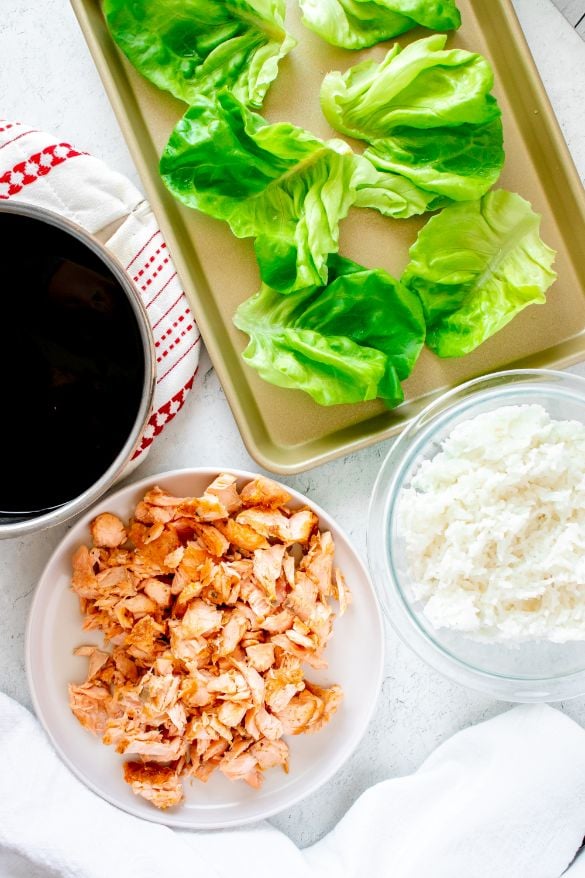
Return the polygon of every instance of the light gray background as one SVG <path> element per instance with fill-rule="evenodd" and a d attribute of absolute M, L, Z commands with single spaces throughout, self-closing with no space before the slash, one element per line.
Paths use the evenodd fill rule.
<path fill-rule="evenodd" d="M 138 177 L 67 0 L 0 0 L 0 116 L 47 130 L 104 159 L 139 185 Z M 361 792 L 370 785 L 385 778 L 412 772 L 439 743 L 461 728 L 501 712 L 507 706 L 465 690 L 443 679 L 402 646 L 388 629 L 385 682 L 376 715 L 358 752 L 338 775 L 318 793 L 273 821 L 304 847 L 332 827 Z M 218 380 L 204 354 L 198 380 L 183 413 L 168 427 L 136 474 L 136 478 L 176 467 L 201 465 L 258 469 L 245 451 Z M 549 0 L 513 0 L 545 84 L 580 172 L 585 178 L 585 45 Z M 48 556 L 67 529 L 63 526 L 36 536 L 0 544 L 0 689 L 29 706 L 23 655 L 25 623 L 35 584 Z M 368 504 L 376 474 L 389 446 L 386 442 L 286 481 L 327 509 L 348 532 L 363 555 Z M 561 709 L 585 725 L 585 699 L 559 705 Z M 585 365 L 574 369 L 585 376 Z"/>

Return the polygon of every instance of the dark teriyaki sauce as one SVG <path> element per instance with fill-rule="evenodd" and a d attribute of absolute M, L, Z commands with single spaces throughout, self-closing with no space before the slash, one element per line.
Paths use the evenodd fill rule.
<path fill-rule="evenodd" d="M 23 513 L 49 509 L 71 500 L 95 483 L 114 461 L 133 428 L 141 401 L 145 364 L 138 323 L 125 294 L 113 274 L 89 248 L 65 232 L 38 220 L 0 211 L 0 356 L 1 374 L 0 467 L 0 514 Z"/>

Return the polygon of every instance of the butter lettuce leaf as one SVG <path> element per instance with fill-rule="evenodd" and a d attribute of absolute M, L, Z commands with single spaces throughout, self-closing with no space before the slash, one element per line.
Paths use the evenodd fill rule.
<path fill-rule="evenodd" d="M 529 304 L 544 304 L 546 292 L 557 277 L 552 268 L 556 253 L 540 239 L 540 215 L 534 212 L 530 204 L 518 195 L 504 190 L 495 190 L 475 201 L 449 206 L 426 223 L 410 251 L 410 260 L 401 281 L 419 296 L 424 308 L 427 327 L 427 346 L 441 357 L 459 357 L 470 352 L 501 329 Z"/>
<path fill-rule="evenodd" d="M 489 93 L 493 86 L 493 72 L 487 60 L 480 55 L 461 49 L 444 50 L 447 35 L 437 34 L 414 42 L 403 49 L 396 43 L 382 61 L 367 60 L 351 67 L 345 74 L 334 70 L 325 76 L 321 90 L 321 104 L 323 112 L 332 127 L 346 135 L 371 142 L 386 137 L 398 126 L 426 129 L 450 127 L 467 123 L 483 124 L 501 115 L 496 100 Z"/>
<path fill-rule="evenodd" d="M 425 332 L 424 314 L 418 298 L 383 270 L 369 270 L 335 254 L 329 260 L 329 282 L 327 286 L 311 287 L 284 297 L 265 285 L 258 293 L 239 306 L 234 317 L 234 324 L 251 338 L 242 357 L 269 384 L 306 391 L 318 404 L 326 406 L 367 401 L 381 397 L 392 407 L 404 400 L 400 382 L 410 374 L 424 344 Z"/>
<path fill-rule="evenodd" d="M 483 125 L 465 124 L 448 128 L 437 127 L 425 130 L 401 126 L 394 129 L 391 136 L 373 142 L 364 154 L 379 172 L 400 175 L 422 189 L 455 201 L 465 201 L 479 198 L 495 184 L 500 176 L 505 159 L 502 123 L 499 116 Z"/>
<path fill-rule="evenodd" d="M 401 175 L 428 197 L 430 193 L 448 200 L 463 201 L 479 198 L 497 182 L 504 164 L 503 131 L 499 106 L 490 91 L 493 86 L 493 72 L 485 57 L 462 50 L 444 50 L 446 36 L 435 35 L 415 42 L 403 49 L 396 44 L 381 63 L 369 60 L 352 67 L 344 74 L 333 72 L 326 76 L 321 89 L 322 108 L 331 125 L 345 134 L 366 141 L 369 145 L 364 154 L 380 174 Z"/>
<path fill-rule="evenodd" d="M 201 94 L 208 94 L 227 86 L 244 104 L 259 108 L 270 85 L 277 75 L 279 60 L 291 50 L 296 41 L 284 30 L 286 0 L 167 0 L 104 0 L 104 12 L 109 29 L 117 44 L 137 70 L 161 89 L 190 104 Z"/>
<path fill-rule="evenodd" d="M 355 206 L 374 209 L 386 216 L 396 219 L 404 219 L 438 209 L 450 203 L 450 199 L 423 189 L 407 178 L 383 169 L 379 171 L 368 157 L 368 149 L 362 156 L 357 157 L 358 165 L 353 181 L 356 189 Z"/>
<path fill-rule="evenodd" d="M 354 50 L 368 47 L 406 32 L 419 25 L 435 30 L 455 30 L 461 25 L 461 17 L 454 0 L 300 0 L 304 24 L 332 45 Z"/>
<path fill-rule="evenodd" d="M 223 91 L 213 99 L 199 99 L 178 123 L 162 155 L 160 169 L 165 184 L 182 203 L 228 222 L 236 237 L 253 237 L 262 280 L 283 293 L 325 283 L 327 279 L 327 257 L 338 250 L 339 222 L 347 213 L 356 196 L 354 177 L 358 159 L 342 141 L 323 142 L 305 130 L 286 123 L 269 124 L 260 116 L 249 111 L 229 92 Z"/>

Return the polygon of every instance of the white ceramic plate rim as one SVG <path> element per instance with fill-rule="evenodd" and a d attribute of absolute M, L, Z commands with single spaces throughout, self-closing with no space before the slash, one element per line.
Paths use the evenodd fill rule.
<path fill-rule="evenodd" d="M 147 476 L 140 480 L 129 484 L 102 499 L 82 516 L 60 542 L 48 560 L 39 579 L 30 609 L 25 636 L 25 661 L 28 684 L 35 713 L 62 761 L 79 780 L 96 794 L 120 810 L 151 822 L 186 829 L 186 823 L 175 819 L 173 813 L 152 809 L 152 814 L 139 812 L 130 805 L 125 806 L 94 783 L 68 755 L 55 736 L 37 695 L 35 675 L 35 646 L 32 638 L 44 593 L 52 586 L 46 575 L 63 550 L 63 544 L 69 541 L 74 534 L 82 531 L 97 514 L 108 509 L 113 502 L 171 478 L 208 477 L 210 481 L 220 472 L 228 472 L 240 479 L 254 479 L 258 473 L 227 467 L 202 467 L 171 470 Z M 345 746 L 340 746 L 325 773 L 281 804 L 257 809 L 258 813 L 249 816 L 202 822 L 195 820 L 189 823 L 189 828 L 206 830 L 231 828 L 264 820 L 293 806 L 314 793 L 334 776 L 355 751 L 364 737 L 377 704 L 382 684 L 384 665 L 384 625 L 377 596 L 367 569 L 344 530 L 320 506 L 288 485 L 282 485 L 297 503 L 310 506 L 318 516 L 320 528 L 332 528 L 345 543 L 363 577 L 361 586 L 369 590 L 375 612 L 376 628 L 372 633 L 378 644 L 378 658 L 375 670 L 375 680 L 371 702 L 356 721 L 354 734 L 349 737 Z M 80 725 L 80 732 L 86 734 Z"/>

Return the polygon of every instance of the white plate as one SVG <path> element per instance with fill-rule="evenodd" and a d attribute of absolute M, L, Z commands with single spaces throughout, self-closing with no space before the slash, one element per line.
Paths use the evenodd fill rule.
<path fill-rule="evenodd" d="M 155 484 L 178 496 L 199 496 L 220 470 L 212 469 L 188 469 L 151 476 L 118 491 L 95 506 L 71 530 L 53 553 L 42 575 L 35 594 L 28 623 L 26 649 L 27 672 L 35 710 L 63 761 L 90 789 L 124 811 L 152 821 L 176 827 L 198 829 L 225 828 L 267 818 L 311 794 L 335 774 L 358 745 L 369 723 L 380 689 L 383 663 L 383 630 L 378 603 L 365 568 L 343 532 L 325 512 L 298 493 L 287 487 L 295 505 L 309 504 L 319 516 L 320 528 L 332 531 L 336 548 L 336 564 L 343 570 L 353 595 L 353 602 L 344 617 L 335 620 L 334 635 L 325 652 L 330 667 L 324 671 L 309 670 L 308 677 L 320 684 L 341 683 L 345 696 L 342 706 L 329 724 L 317 734 L 287 738 L 291 750 L 289 775 L 278 768 L 266 771 L 263 787 L 257 792 L 243 782 L 230 782 L 217 771 L 207 783 L 185 781 L 185 802 L 163 813 L 133 793 L 121 776 L 124 759 L 81 726 L 68 708 L 67 683 L 84 681 L 87 661 L 72 654 L 75 647 L 86 643 L 101 644 L 101 633 L 82 631 L 78 599 L 70 587 L 71 572 L 70 559 L 78 545 L 89 542 L 88 523 L 99 513 L 107 510 L 127 519 L 147 489 Z M 253 478 L 254 474 L 230 469 L 243 482 Z"/>

